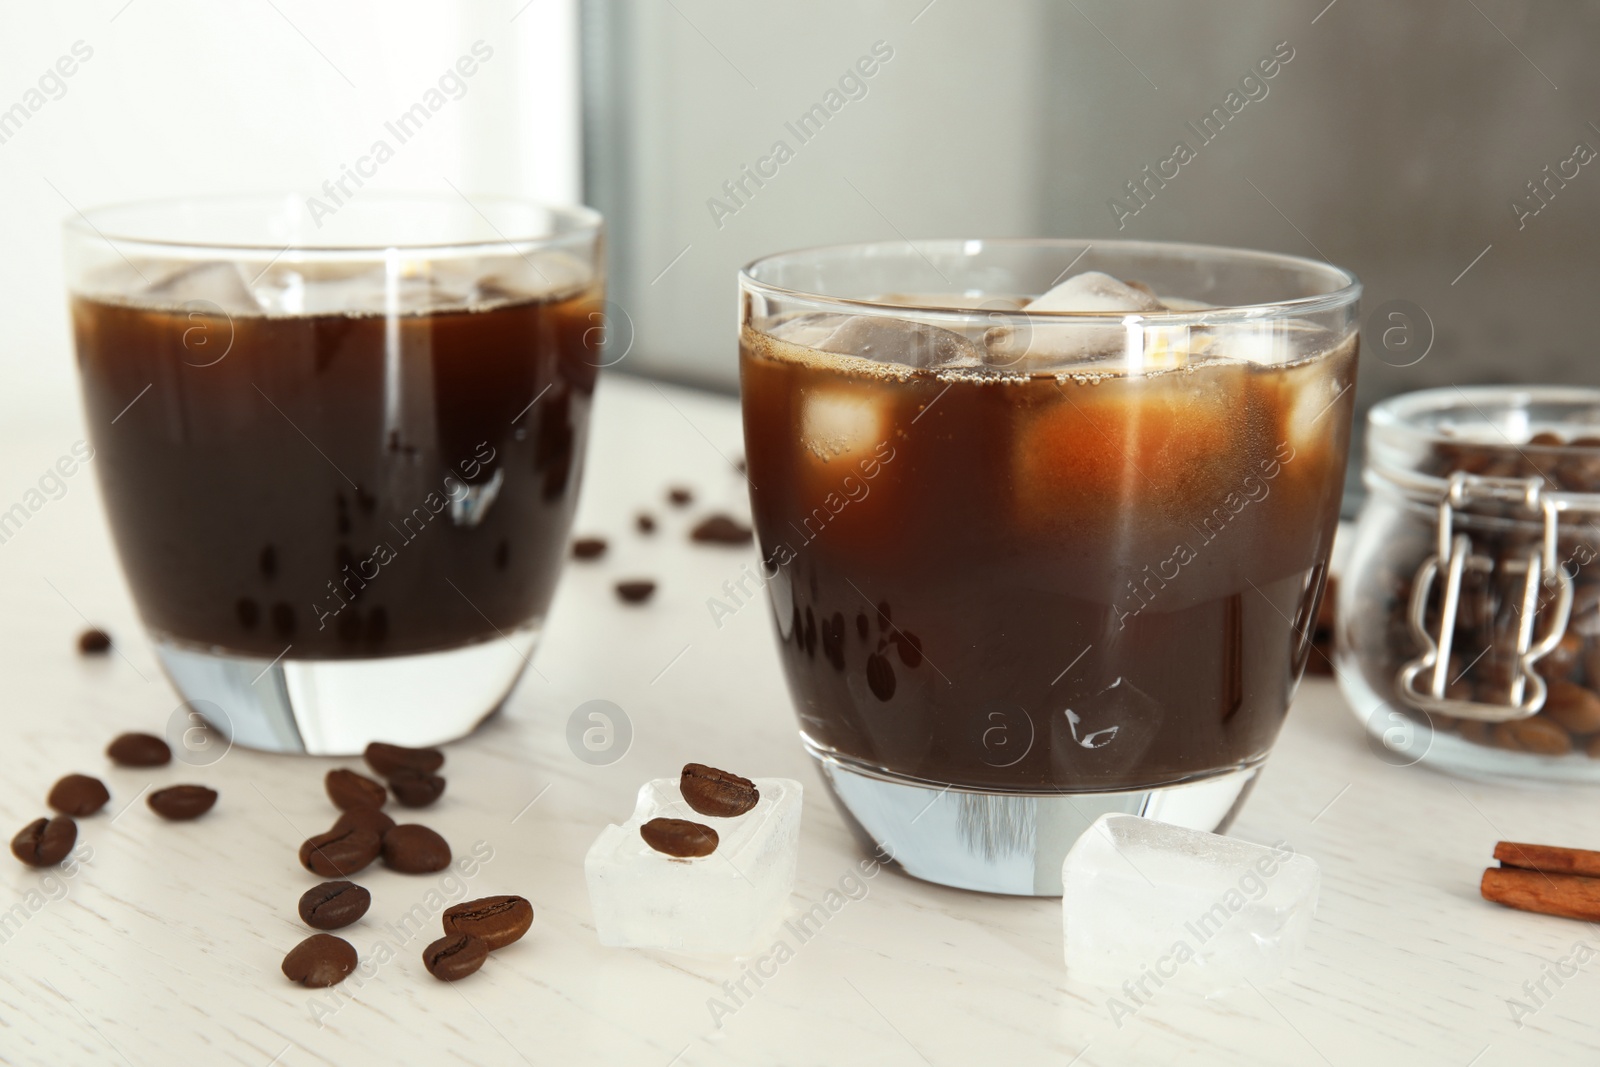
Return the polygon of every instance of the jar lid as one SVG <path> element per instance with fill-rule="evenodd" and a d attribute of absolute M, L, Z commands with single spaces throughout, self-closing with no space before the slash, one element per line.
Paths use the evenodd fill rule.
<path fill-rule="evenodd" d="M 1559 511 L 1600 512 L 1600 389 L 1572 386 L 1469 386 L 1418 391 L 1381 401 L 1369 411 L 1365 478 L 1369 487 L 1394 487 L 1413 499 L 1437 503 L 1448 493 L 1452 474 L 1461 472 L 1483 481 L 1483 498 L 1513 503 L 1537 488 L 1556 501 Z"/>

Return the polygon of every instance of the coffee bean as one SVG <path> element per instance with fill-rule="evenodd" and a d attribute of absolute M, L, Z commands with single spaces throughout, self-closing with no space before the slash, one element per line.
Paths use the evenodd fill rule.
<path fill-rule="evenodd" d="M 324 882 L 306 891 L 301 897 L 298 904 L 299 915 L 306 924 L 314 929 L 329 930 L 345 927 L 361 918 L 370 906 L 370 892 L 363 887 L 351 882 L 342 880 Z"/>
<path fill-rule="evenodd" d="M 1588 757 L 1594 759 L 1600 759 L 1600 735 L 1589 740 L 1585 751 Z"/>
<path fill-rule="evenodd" d="M 1540 675 L 1550 680 L 1570 678 L 1578 667 L 1582 656 L 1583 642 L 1580 636 L 1576 633 L 1568 631 L 1552 651 L 1535 663 L 1534 668 Z"/>
<path fill-rule="evenodd" d="M 709 855 L 716 849 L 719 839 L 715 830 L 705 825 L 685 820 L 665 818 L 657 818 L 644 823 L 640 828 L 641 837 L 654 850 L 678 858 L 701 857 Z"/>
<path fill-rule="evenodd" d="M 365 749 L 364 758 L 370 767 L 381 776 L 387 778 L 402 770 L 413 770 L 429 773 L 437 771 L 445 762 L 444 752 L 431 748 L 413 748 L 381 742 L 372 742 Z"/>
<path fill-rule="evenodd" d="M 1492 734 L 1495 745 L 1502 748 L 1542 755 L 1557 756 L 1569 753 L 1573 748 L 1572 738 L 1561 727 L 1543 717 L 1539 716 L 1500 723 L 1494 727 Z"/>
<path fill-rule="evenodd" d="M 329 771 L 325 777 L 325 789 L 332 803 L 343 812 L 360 808 L 382 808 L 387 798 L 386 790 L 381 783 L 349 769 L 340 768 Z"/>
<path fill-rule="evenodd" d="M 457 934 L 446 936 L 428 945 L 423 954 L 424 965 L 434 977 L 442 981 L 455 981 L 468 976 L 479 970 L 488 956 L 489 946 L 478 937 Z"/>
<path fill-rule="evenodd" d="M 750 542 L 753 536 L 751 528 L 741 524 L 727 515 L 715 514 L 703 520 L 692 529 L 691 540 L 697 543 L 704 543 L 728 545 L 742 545 Z"/>
<path fill-rule="evenodd" d="M 70 816 L 62 815 L 50 819 L 40 818 L 24 827 L 12 840 L 11 849 L 14 856 L 25 864 L 35 867 L 48 867 L 57 865 L 68 856 L 76 840 L 77 831 L 76 824 Z"/>
<path fill-rule="evenodd" d="M 531 903 L 521 896 L 501 894 L 455 905 L 444 911 L 443 927 L 446 934 L 475 936 L 484 941 L 490 950 L 497 950 L 518 940 L 528 931 L 535 915 Z"/>
<path fill-rule="evenodd" d="M 693 810 L 703 815 L 726 818 L 741 815 L 755 807 L 759 800 L 759 792 L 751 780 L 703 764 L 689 763 L 683 767 L 680 778 L 680 790 L 684 799 Z"/>
<path fill-rule="evenodd" d="M 668 500 L 676 507 L 686 506 L 692 502 L 694 493 L 688 488 L 679 486 L 670 488 L 667 495 Z"/>
<path fill-rule="evenodd" d="M 109 802 L 110 796 L 106 786 L 97 778 L 80 774 L 70 774 L 57 781 L 48 794 L 47 803 L 52 809 L 65 814 L 80 817 L 92 815 L 97 812 Z"/>
<path fill-rule="evenodd" d="M 81 654 L 92 655 L 104 654 L 110 650 L 112 643 L 111 636 L 101 629 L 89 629 L 81 633 L 78 639 L 78 648 Z"/>
<path fill-rule="evenodd" d="M 446 781 L 442 776 L 416 771 L 401 771 L 390 777 L 389 786 L 398 801 L 404 806 L 410 808 L 422 808 L 433 804 L 445 791 Z"/>
<path fill-rule="evenodd" d="M 326 878 L 354 875 L 377 858 L 382 848 L 380 836 L 368 829 L 354 827 L 341 830 L 333 830 L 307 839 L 299 848 L 299 861 L 307 869 Z"/>
<path fill-rule="evenodd" d="M 196 785 L 175 785 L 151 792 L 147 801 L 149 807 L 159 815 L 168 820 L 183 821 L 195 819 L 212 809 L 218 797 L 218 792 L 207 787 Z"/>
<path fill-rule="evenodd" d="M 652 515 L 641 511 L 636 517 L 636 526 L 639 532 L 646 535 L 651 534 L 656 530 L 656 523 Z"/>
<path fill-rule="evenodd" d="M 381 839 L 384 834 L 395 825 L 395 820 L 382 811 L 374 808 L 356 808 L 343 813 L 330 829 L 334 833 L 356 828 L 368 830 Z"/>
<path fill-rule="evenodd" d="M 113 740 L 106 750 L 108 757 L 117 765 L 129 767 L 147 767 L 165 765 L 171 761 L 171 749 L 161 738 L 145 733 L 124 733 Z"/>
<path fill-rule="evenodd" d="M 1462 719 L 1459 725 L 1460 736 L 1471 743 L 1483 746 L 1489 746 L 1493 744 L 1492 731 L 1492 724 L 1483 721 Z"/>
<path fill-rule="evenodd" d="M 1548 683 L 1548 693 L 1543 713 L 1567 732 L 1575 734 L 1586 734 L 1600 731 L 1600 697 L 1588 689 L 1568 681 L 1556 680 Z"/>
<path fill-rule="evenodd" d="M 616 583 L 616 593 L 625 603 L 636 604 L 645 602 L 654 594 L 656 583 L 650 580 L 629 580 Z"/>
<path fill-rule="evenodd" d="M 446 841 L 432 829 L 418 824 L 401 824 L 390 830 L 382 840 L 382 853 L 385 865 L 402 873 L 429 873 L 443 869 L 450 864 L 451 851 Z"/>
<path fill-rule="evenodd" d="M 309 988 L 322 988 L 336 985 L 354 971 L 358 962 L 357 952 L 351 944 L 343 939 L 327 933 L 318 933 L 307 938 L 291 949 L 282 962 L 282 972 L 291 980 Z"/>
<path fill-rule="evenodd" d="M 597 559 L 605 554 L 608 546 L 605 539 L 597 537 L 587 537 L 574 540 L 572 547 L 573 554 L 576 559 L 587 561 Z"/>

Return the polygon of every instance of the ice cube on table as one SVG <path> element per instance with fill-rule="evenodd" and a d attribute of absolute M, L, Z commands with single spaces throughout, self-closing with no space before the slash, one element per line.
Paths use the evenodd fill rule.
<path fill-rule="evenodd" d="M 1127 326 L 1065 320 L 1060 322 L 1035 322 L 1021 326 L 1001 326 L 990 329 L 985 336 L 988 365 L 1029 371 L 1046 362 L 1065 362 L 1119 354 L 1134 346 Z M 1028 312 L 1065 312 L 1089 314 L 1141 314 L 1165 311 L 1165 305 L 1143 284 L 1130 284 L 1096 270 L 1071 276 L 1024 306 Z M 1142 337 L 1136 346 L 1142 354 Z"/>
<path fill-rule="evenodd" d="M 607 947 L 648 948 L 703 955 L 738 955 L 770 947 L 792 893 L 798 852 L 802 789 L 797 781 L 778 778 L 753 779 L 761 798 L 755 807 L 739 817 L 719 818 L 698 814 L 683 800 L 677 777 L 652 780 L 641 787 L 633 815 L 623 824 L 606 826 L 585 857 L 585 873 L 599 941 Z M 657 817 L 691 820 L 712 827 L 720 837 L 715 851 L 704 857 L 681 860 L 653 850 L 640 836 L 640 826 Z"/>
<path fill-rule="evenodd" d="M 1207 995 L 1252 982 L 1267 982 L 1289 967 L 1302 948 L 1315 911 L 1320 879 L 1318 864 L 1285 845 L 1267 847 L 1126 814 L 1103 814 L 1077 841 L 1063 863 L 1064 952 L 1070 977 L 1140 997 L 1168 983 Z"/>

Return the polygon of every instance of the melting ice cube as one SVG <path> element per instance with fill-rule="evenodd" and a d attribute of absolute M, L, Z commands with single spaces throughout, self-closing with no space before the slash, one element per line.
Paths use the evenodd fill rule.
<path fill-rule="evenodd" d="M 634 814 L 622 825 L 608 825 L 585 856 L 585 872 L 599 940 L 605 946 L 661 949 L 692 954 L 735 955 L 770 947 L 793 888 L 798 851 L 802 788 L 794 779 L 755 778 L 760 800 L 753 810 L 729 819 L 696 814 L 683 800 L 677 778 L 651 780 L 640 789 Z M 703 858 L 677 859 L 654 850 L 640 837 L 639 826 L 657 817 L 692 820 L 712 827 L 720 837 L 716 850 Z"/>
<path fill-rule="evenodd" d="M 186 307 L 194 305 L 200 310 L 252 314 L 262 309 L 239 266 L 233 262 L 220 261 L 201 263 L 186 267 L 150 285 L 145 294 L 159 304 Z"/>
<path fill-rule="evenodd" d="M 986 332 L 987 362 L 993 366 L 1027 369 L 1041 362 L 1061 362 L 1122 353 L 1131 343 L 1127 326 L 1068 321 L 1035 323 L 1024 326 L 998 326 Z M 1102 272 L 1090 271 L 1071 276 L 1025 306 L 1025 310 L 1041 312 L 1071 312 L 1102 315 L 1124 313 L 1133 315 L 1164 311 L 1165 306 L 1146 285 L 1124 282 Z"/>
<path fill-rule="evenodd" d="M 1302 947 L 1315 911 L 1320 879 L 1317 863 L 1283 845 L 1271 848 L 1125 814 L 1102 815 L 1077 841 L 1062 864 L 1065 958 L 1071 977 L 1118 990 L 1139 1000 L 1169 983 L 1208 995 L 1251 982 L 1266 982 L 1288 968 Z"/>
<path fill-rule="evenodd" d="M 890 399 L 869 384 L 849 385 L 841 383 L 837 386 L 807 389 L 801 399 L 801 436 L 804 447 L 820 459 L 848 458 L 869 453 L 881 443 L 890 439 L 892 410 Z"/>
<path fill-rule="evenodd" d="M 979 348 L 960 334 L 943 328 L 916 321 L 873 315 L 807 315 L 787 322 L 771 332 L 780 339 L 821 351 L 920 369 L 980 366 L 982 362 Z"/>

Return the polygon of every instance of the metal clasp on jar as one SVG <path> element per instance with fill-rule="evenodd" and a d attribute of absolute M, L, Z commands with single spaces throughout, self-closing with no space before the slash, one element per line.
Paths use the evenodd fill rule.
<path fill-rule="evenodd" d="M 1397 680 L 1400 694 L 1418 709 L 1466 719 L 1497 723 L 1531 717 L 1543 709 L 1549 689 L 1532 666 L 1555 648 L 1566 632 L 1573 598 L 1573 579 L 1558 565 L 1558 534 L 1561 503 L 1540 478 L 1503 478 L 1479 476 L 1453 471 L 1438 509 L 1437 551 L 1418 568 L 1409 608 L 1409 627 L 1424 651 L 1400 670 Z M 1447 697 L 1452 647 L 1461 601 L 1462 578 L 1469 570 L 1491 575 L 1497 564 L 1493 557 L 1476 554 L 1469 534 L 1454 532 L 1454 511 L 1488 500 L 1519 505 L 1543 519 L 1542 544 L 1500 564 L 1505 573 L 1523 575 L 1516 639 L 1515 666 L 1502 704 Z M 1428 630 L 1427 616 L 1432 590 L 1442 570 L 1445 577 L 1436 635 Z M 1542 636 L 1535 640 L 1536 620 L 1541 613 L 1540 590 L 1549 584 L 1556 592 Z"/>

